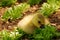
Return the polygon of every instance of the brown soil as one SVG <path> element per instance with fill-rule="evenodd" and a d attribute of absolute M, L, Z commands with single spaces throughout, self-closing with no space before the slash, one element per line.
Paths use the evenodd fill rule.
<path fill-rule="evenodd" d="M 56 26 L 60 31 L 60 10 L 57 10 L 56 12 L 49 17 L 49 19 L 52 25 Z"/>

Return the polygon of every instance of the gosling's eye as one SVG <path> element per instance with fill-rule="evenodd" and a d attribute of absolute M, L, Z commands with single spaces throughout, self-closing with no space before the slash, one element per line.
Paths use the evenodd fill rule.
<path fill-rule="evenodd" d="M 39 24 L 42 24 L 40 23 L 42 22 L 38 21 Z"/>

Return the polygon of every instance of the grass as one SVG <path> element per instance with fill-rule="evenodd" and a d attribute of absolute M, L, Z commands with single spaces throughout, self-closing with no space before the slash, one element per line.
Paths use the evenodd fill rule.
<path fill-rule="evenodd" d="M 39 4 L 41 1 L 42 0 L 28 0 L 28 3 L 31 5 Z"/>
<path fill-rule="evenodd" d="M 3 6 L 1 7 L 5 6 L 9 6 L 16 3 L 18 1 L 16 0 L 0 0 L 0 6 Z"/>
<path fill-rule="evenodd" d="M 3 20 L 9 20 L 7 19 L 13 20 L 21 18 L 23 16 L 23 12 L 25 12 L 30 6 L 30 5 L 26 3 L 23 3 L 16 6 L 14 6 L 12 7 L 7 9 L 7 11 L 5 11 L 4 15 L 2 17 Z"/>
<path fill-rule="evenodd" d="M 58 9 L 60 8 L 60 0 L 47 0 L 47 2 L 42 4 L 41 11 L 40 11 L 44 16 L 48 17 L 52 14 Z"/>

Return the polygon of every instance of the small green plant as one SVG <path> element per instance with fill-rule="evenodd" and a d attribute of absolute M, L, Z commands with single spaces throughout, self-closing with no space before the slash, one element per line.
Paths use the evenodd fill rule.
<path fill-rule="evenodd" d="M 60 0 L 47 0 L 47 3 L 51 5 L 51 6 L 55 6 L 56 9 L 60 8 Z"/>
<path fill-rule="evenodd" d="M 0 6 L 11 6 L 9 5 L 14 4 L 18 1 L 16 0 L 0 0 Z"/>
<path fill-rule="evenodd" d="M 34 31 L 33 36 L 35 40 L 37 39 L 38 40 L 51 40 L 54 35 L 55 37 L 56 29 L 54 26 L 46 25 L 45 28 L 42 29 L 38 28 Z"/>
<path fill-rule="evenodd" d="M 10 32 L 6 30 L 2 30 L 1 32 L 0 30 L 0 40 L 18 40 L 18 37 L 19 39 L 22 35 L 23 34 L 19 34 L 19 32 L 15 30 L 15 31 Z"/>
<path fill-rule="evenodd" d="M 46 3 L 45 2 L 42 6 L 40 11 L 43 15 L 48 17 L 49 16 L 56 10 L 55 7 L 56 6 L 51 6 L 50 4 Z"/>
<path fill-rule="evenodd" d="M 52 5 L 53 4 L 58 4 L 56 5 L 60 4 L 60 0 L 47 0 L 47 4 L 48 3 Z"/>
<path fill-rule="evenodd" d="M 56 10 L 60 8 L 60 0 L 47 0 L 47 2 L 42 4 L 41 10 L 40 11 L 43 15 L 47 17 L 54 13 Z"/>
<path fill-rule="evenodd" d="M 16 6 L 14 6 L 12 7 L 7 9 L 7 11 L 5 11 L 4 15 L 2 17 L 3 20 L 9 20 L 7 19 L 14 20 L 20 18 L 23 16 L 23 12 L 24 12 L 31 6 L 25 3 L 23 3 Z"/>
<path fill-rule="evenodd" d="M 39 4 L 41 1 L 42 0 L 28 0 L 28 3 L 31 5 Z"/>

